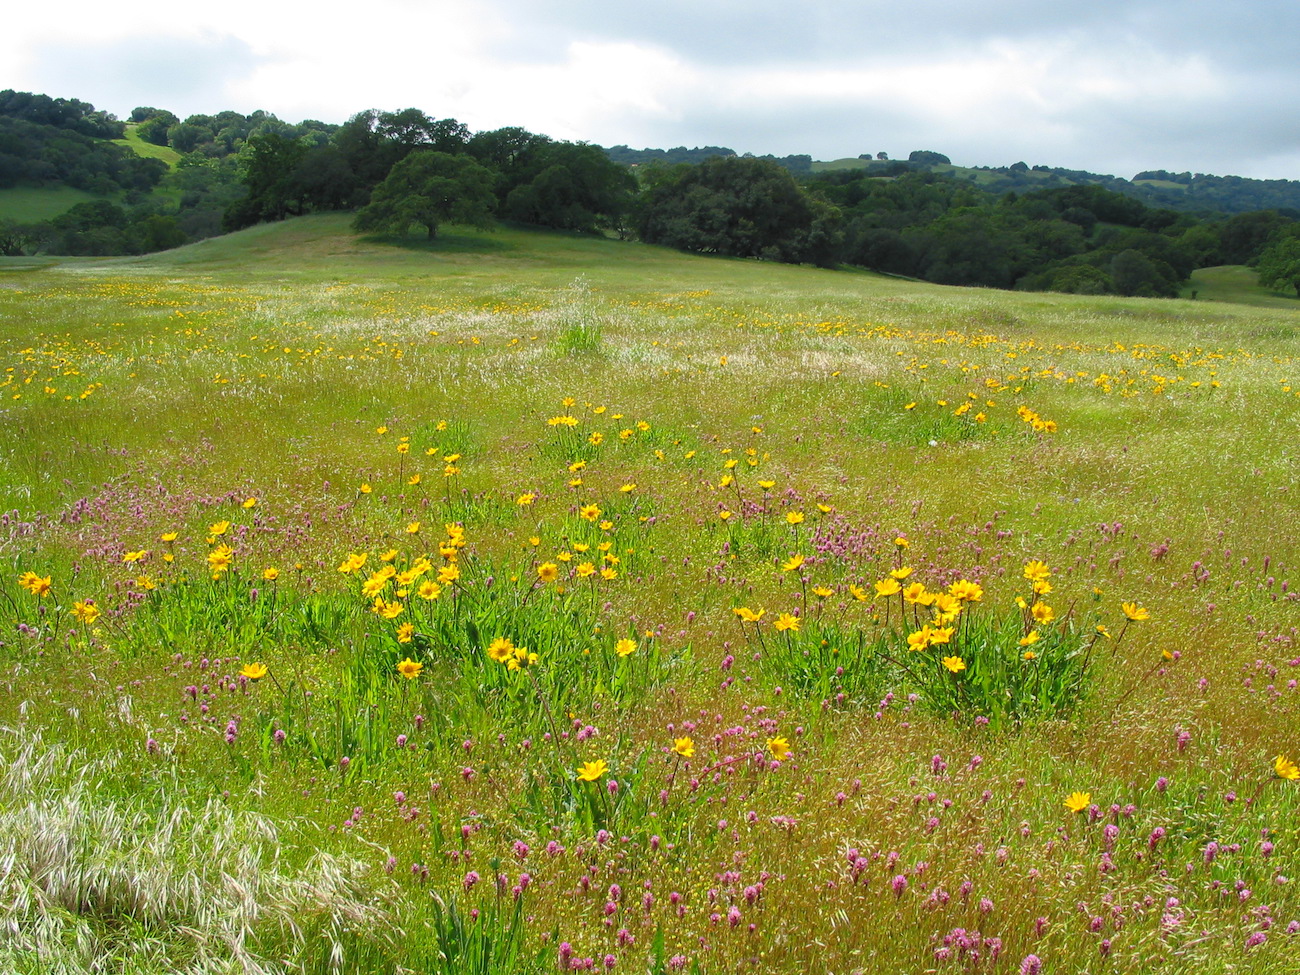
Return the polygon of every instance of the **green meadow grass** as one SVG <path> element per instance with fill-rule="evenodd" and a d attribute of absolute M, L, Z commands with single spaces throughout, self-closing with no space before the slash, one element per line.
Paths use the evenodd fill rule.
<path fill-rule="evenodd" d="M 1300 299 L 1288 292 L 1270 291 L 1259 286 L 1257 272 L 1248 267 L 1236 265 L 1198 269 L 1194 271 L 1188 284 L 1183 290 L 1183 297 L 1190 298 L 1194 291 L 1198 300 L 1244 304 L 1266 308 L 1295 310 L 1300 307 Z"/>
<path fill-rule="evenodd" d="M 126 146 L 138 155 L 147 158 L 155 158 L 164 161 L 169 167 L 174 168 L 181 158 L 181 154 L 168 146 L 161 146 L 145 141 L 139 136 L 136 125 L 128 122 L 125 135 L 122 139 L 112 140 L 115 144 Z"/>
<path fill-rule="evenodd" d="M 47 188 L 15 187 L 0 189 L 0 219 L 7 219 L 22 223 L 46 221 L 65 212 L 76 204 L 101 199 L 90 193 L 67 186 Z"/>
<path fill-rule="evenodd" d="M 848 157 L 829 161 L 813 161 L 812 166 L 812 172 L 821 172 L 864 169 L 870 168 L 871 161 L 853 157 Z"/>
<path fill-rule="evenodd" d="M 1203 272 L 1198 300 L 1153 301 L 946 288 L 874 275 L 689 256 L 640 244 L 512 229 L 447 229 L 435 243 L 352 236 L 345 216 L 314 216 L 141 257 L 1 263 L 0 444 L 0 860 L 0 967 L 7 971 L 548 972 L 581 965 L 618 972 L 1018 972 L 1152 972 L 1290 972 L 1300 923 L 1300 802 L 1276 755 L 1300 756 L 1296 598 L 1300 350 L 1294 306 L 1226 300 L 1247 290 L 1232 269 Z"/>

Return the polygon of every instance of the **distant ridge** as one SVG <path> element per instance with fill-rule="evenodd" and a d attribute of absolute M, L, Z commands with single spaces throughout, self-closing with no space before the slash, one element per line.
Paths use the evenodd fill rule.
<path fill-rule="evenodd" d="M 1197 214 L 1232 214 L 1273 209 L 1300 219 L 1300 180 L 1268 180 L 1187 172 L 1175 174 L 1162 170 L 1141 171 L 1130 179 L 1068 168 L 1018 163 L 1000 167 L 968 167 L 952 164 L 946 155 L 926 150 L 917 150 L 906 159 L 890 159 L 884 153 L 820 162 L 807 155 L 765 156 L 798 175 L 849 170 L 865 170 L 887 178 L 911 171 L 930 172 L 973 184 L 980 189 L 995 194 L 1020 193 L 1082 185 L 1095 185 L 1136 198 L 1149 206 Z M 621 144 L 604 150 L 612 159 L 625 165 L 699 163 L 710 157 L 741 155 L 731 148 L 718 146 L 632 149 Z"/>

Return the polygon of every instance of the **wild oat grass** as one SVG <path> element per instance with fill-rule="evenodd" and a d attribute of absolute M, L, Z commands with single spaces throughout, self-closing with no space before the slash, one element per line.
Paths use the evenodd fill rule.
<path fill-rule="evenodd" d="M 216 798 L 186 803 L 181 789 L 162 789 L 132 796 L 115 794 L 134 759 L 112 751 L 92 757 L 22 731 L 8 730 L 3 739 L 4 787 L 10 799 L 0 817 L 0 899 L 4 934 L 0 956 L 9 972 L 141 970 L 277 972 L 290 963 L 302 971 L 345 966 L 348 956 L 365 958 L 374 938 L 385 944 L 382 894 L 357 882 L 364 866 L 321 853 L 296 866 L 281 861 L 282 831 L 265 817 L 250 811 L 236 812 Z"/>
<path fill-rule="evenodd" d="M 1289 971 L 1300 920 L 1296 780 L 1298 685 L 1294 437 L 1300 422 L 1296 322 L 1289 308 L 952 290 L 860 274 L 685 257 L 658 248 L 560 235 L 452 232 L 435 247 L 397 247 L 352 238 L 341 219 L 315 216 L 141 259 L 76 260 L 0 278 L 0 757 L 0 968 L 22 972 L 557 971 L 1098 972 Z"/>

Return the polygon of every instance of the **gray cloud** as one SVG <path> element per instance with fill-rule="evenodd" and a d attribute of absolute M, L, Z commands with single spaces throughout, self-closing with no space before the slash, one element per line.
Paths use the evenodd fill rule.
<path fill-rule="evenodd" d="M 73 97 L 91 101 L 98 107 L 125 117 L 136 106 L 151 105 L 172 110 L 182 116 L 201 111 L 213 112 L 237 106 L 221 103 L 225 84 L 250 72 L 260 61 L 247 44 L 233 35 L 171 36 L 150 30 L 141 35 L 108 44 L 72 43 L 45 44 L 35 51 L 35 66 L 29 73 L 34 89 L 58 97 Z"/>
<path fill-rule="evenodd" d="M 438 115 L 455 115 L 474 129 L 514 124 L 559 137 L 638 147 L 715 144 L 760 154 L 808 153 L 822 159 L 929 148 L 969 165 L 1044 164 L 1124 175 L 1151 168 L 1300 179 L 1300 125 L 1283 101 L 1300 86 L 1292 39 L 1300 34 L 1300 2 L 1261 0 L 1229 9 L 1208 0 L 1004 0 L 982 3 L 977 0 L 651 0 L 635 5 L 598 0 L 452 0 L 443 19 L 469 28 L 438 38 L 438 17 L 425 0 L 375 0 L 374 19 L 423 15 L 424 29 L 390 34 L 381 45 L 353 36 L 354 27 L 315 21 L 311 41 L 263 25 L 256 55 L 233 16 L 211 35 L 144 36 L 108 43 L 44 44 L 22 86 L 88 101 L 123 115 L 139 103 L 185 113 L 263 107 L 294 121 L 303 111 L 335 123 L 366 107 L 396 108 L 414 105 Z M 271 12 L 288 13 L 282 0 L 263 0 Z"/>
<path fill-rule="evenodd" d="M 623 137 L 602 133 L 592 139 L 656 144 L 721 144 L 758 152 L 809 152 L 820 158 L 930 147 L 972 164 L 1006 164 L 1019 159 L 1131 175 L 1134 166 L 1300 177 L 1300 139 L 1277 97 L 1300 86 L 1292 39 L 1300 29 L 1300 3 L 1278 0 L 1226 8 L 1206 0 L 1100 0 L 1044 4 L 1039 0 L 1009 0 L 984 4 L 963 0 L 914 0 L 910 3 L 840 0 L 792 4 L 787 0 L 665 0 L 638 5 L 612 4 L 598 0 L 560 0 L 539 7 L 528 0 L 495 0 L 501 19 L 515 27 L 500 49 L 503 55 L 542 62 L 561 58 L 572 41 L 640 43 L 664 48 L 689 66 L 720 72 L 880 68 L 891 69 L 972 58 L 999 46 L 1061 59 L 1034 89 L 989 92 L 966 111 L 961 123 L 899 103 L 897 92 L 805 96 L 782 104 L 724 104 L 713 91 L 701 91 L 680 103 L 675 121 L 624 119 Z M 1112 65 L 1118 91 L 1095 91 L 1097 79 L 1074 76 L 1070 61 L 1076 58 Z M 919 100 L 942 104 L 950 78 L 929 83 L 922 76 L 914 81 Z M 1198 82 L 1194 91 L 1169 90 L 1169 78 L 1185 75 Z"/>
<path fill-rule="evenodd" d="M 661 45 L 689 59 L 712 64 L 792 64 L 833 61 L 897 60 L 935 51 L 976 46 L 986 39 L 1055 39 L 1067 34 L 1090 38 L 1099 48 L 1126 39 L 1145 40 L 1168 51 L 1201 52 L 1227 62 L 1255 61 L 1260 57 L 1293 57 L 1295 32 L 1300 26 L 1300 6 L 1288 0 L 1265 0 L 1228 9 L 1209 0 L 1061 0 L 1055 3 L 1027 0 L 980 3 L 969 0 L 820 0 L 795 4 L 787 0 L 661 0 L 640 4 L 615 4 L 602 0 L 558 0 L 540 5 L 531 0 L 494 0 L 503 22 L 515 25 L 512 49 L 543 59 L 562 50 L 566 40 L 630 40 Z"/>

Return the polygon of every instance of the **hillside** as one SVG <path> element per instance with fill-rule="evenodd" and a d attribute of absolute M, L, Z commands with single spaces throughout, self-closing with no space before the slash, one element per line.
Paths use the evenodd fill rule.
<path fill-rule="evenodd" d="M 140 123 L 128 123 L 125 127 L 125 133 L 121 139 L 111 140 L 116 144 L 126 147 L 142 158 L 158 159 L 166 163 L 169 168 L 175 168 L 176 164 L 182 159 L 182 154 L 172 147 L 165 145 L 159 145 L 146 141 L 140 136 Z"/>
<path fill-rule="evenodd" d="M 887 301 L 903 297 L 940 301 L 967 291 L 858 269 L 827 270 L 740 259 L 685 254 L 672 248 L 533 228 L 503 226 L 490 230 L 451 226 L 433 243 L 416 237 L 359 236 L 352 230 L 350 214 L 326 213 L 268 223 L 153 254 L 110 258 L 44 258 L 39 266 L 98 267 L 108 271 L 196 275 L 204 279 L 234 275 L 261 282 L 294 282 L 296 287 L 348 282 L 404 281 L 413 274 L 452 281 L 467 275 L 484 287 L 508 287 L 523 280 L 545 287 L 563 287 L 579 276 L 591 286 L 613 293 L 638 293 L 646 290 L 732 292 L 739 297 L 749 291 L 822 297 L 831 302 L 869 294 Z M 989 292 L 986 298 L 1031 317 L 1053 307 L 1143 308 L 1154 314 L 1208 313 L 1209 304 L 1250 306 L 1275 312 L 1300 313 L 1300 299 L 1259 288 L 1255 271 L 1238 265 L 1197 269 L 1180 296 L 1187 301 L 1108 305 L 1105 297 Z M 27 259 L 0 259 L 0 269 L 32 266 Z"/>
<path fill-rule="evenodd" d="M 293 125 L 264 112 L 178 117 L 162 108 L 138 107 L 124 124 L 82 102 L 0 91 L 0 124 L 21 153 L 0 163 L 0 248 L 5 254 L 100 256 L 154 252 L 261 223 L 311 213 L 354 212 L 356 228 L 404 234 L 416 227 L 432 238 L 440 221 L 502 223 L 636 239 L 698 253 L 832 268 L 850 266 L 951 285 L 1131 296 L 1176 297 L 1199 268 L 1244 264 L 1260 267 L 1271 283 L 1291 280 L 1289 240 L 1300 235 L 1300 209 L 1285 207 L 1299 184 L 1150 171 L 1132 180 L 1020 163 L 995 169 L 960 167 L 940 152 L 919 149 L 901 161 L 878 157 L 815 163 L 806 155 L 754 157 L 720 147 L 633 150 L 557 140 L 516 127 L 474 133 L 456 119 L 437 119 L 416 109 L 360 111 L 341 126 L 309 120 Z M 452 181 L 431 190 L 430 179 Z"/>
<path fill-rule="evenodd" d="M 1042 165 L 1028 166 L 1023 163 L 1000 167 L 968 167 L 948 162 L 908 161 L 904 162 L 864 158 L 846 158 L 827 162 L 812 162 L 811 172 L 859 171 L 892 175 L 907 170 L 932 172 L 996 194 L 1030 192 L 1076 186 L 1098 186 L 1133 197 L 1150 206 L 1197 214 L 1233 214 L 1264 210 L 1294 211 L 1291 216 L 1300 215 L 1300 180 L 1262 180 L 1243 177 L 1156 171 L 1141 172 L 1129 178 Z"/>

